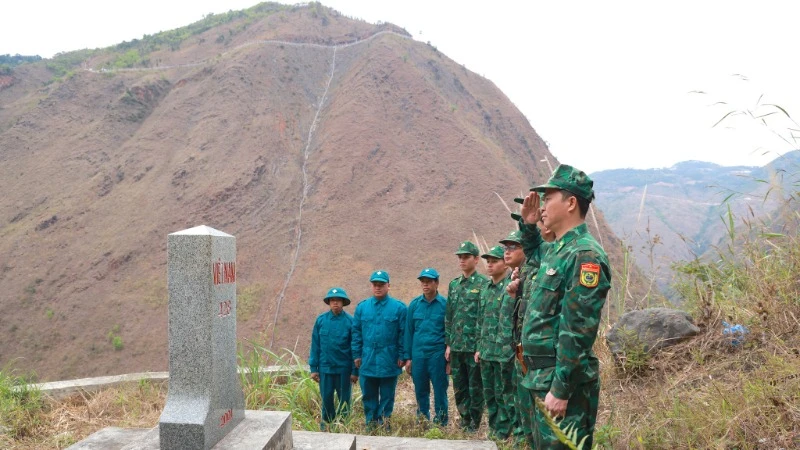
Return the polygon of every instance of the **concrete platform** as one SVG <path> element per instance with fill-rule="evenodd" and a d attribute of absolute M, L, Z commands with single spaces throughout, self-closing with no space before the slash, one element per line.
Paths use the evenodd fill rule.
<path fill-rule="evenodd" d="M 319 449 L 332 450 L 356 450 L 356 436 L 351 434 L 343 434 L 319 432 L 297 431 L 293 431 L 293 441 L 295 450 L 315 450 Z"/>
<path fill-rule="evenodd" d="M 477 440 L 451 440 L 415 438 L 373 436 L 366 436 L 356 435 L 356 441 L 357 449 L 360 450 L 498 450 L 496 445 L 493 441 Z"/>
<path fill-rule="evenodd" d="M 279 411 L 255 411 L 247 410 L 243 421 L 238 424 L 232 431 L 212 448 L 222 450 L 234 449 L 291 450 L 293 446 L 290 413 Z M 82 441 L 71 446 L 68 450 L 159 450 L 159 431 L 157 426 L 151 429 L 128 429 L 109 427 L 94 433 Z"/>

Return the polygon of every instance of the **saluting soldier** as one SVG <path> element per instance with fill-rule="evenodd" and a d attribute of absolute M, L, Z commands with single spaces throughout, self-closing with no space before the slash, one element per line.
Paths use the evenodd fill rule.
<path fill-rule="evenodd" d="M 484 405 L 480 370 L 474 359 L 479 332 L 480 292 L 487 280 L 486 276 L 476 272 L 479 251 L 476 245 L 469 241 L 463 241 L 455 253 L 458 258 L 462 275 L 452 280 L 449 284 L 445 323 L 446 358 L 451 363 L 454 391 L 454 396 L 461 420 L 460 425 L 463 430 L 473 433 L 480 425 Z"/>
<path fill-rule="evenodd" d="M 388 272 L 379 270 L 372 273 L 370 280 L 373 296 L 362 301 L 357 305 L 354 316 L 352 351 L 355 366 L 359 369 L 360 384 L 367 428 L 372 431 L 376 426 L 390 427 L 388 421 L 393 411 L 397 381 L 405 362 L 403 358 L 407 308 L 404 303 L 388 295 L 390 287 Z"/>
<path fill-rule="evenodd" d="M 562 427 L 574 426 L 577 431 L 577 442 L 585 438 L 585 448 L 592 448 L 600 385 L 598 360 L 592 349 L 596 338 L 602 311 L 610 285 L 611 277 L 607 255 L 597 241 L 589 233 L 585 221 L 585 216 L 594 197 L 593 182 L 585 173 L 567 165 L 559 165 L 546 184 L 533 188 L 534 192 L 543 192 L 542 219 L 544 226 L 553 231 L 556 239 L 542 261 L 533 285 L 523 324 L 522 341 L 527 372 L 522 384 L 529 390 L 531 397 L 543 400 L 546 410 L 554 417 L 563 418 Z M 538 408 L 534 408 L 534 437 L 536 448 L 566 448 L 552 432 Z"/>
<path fill-rule="evenodd" d="M 322 419 L 319 427 L 324 431 L 336 418 L 338 414 L 344 416 L 349 415 L 351 400 L 351 383 L 355 383 L 358 379 L 358 370 L 354 365 L 351 350 L 353 316 L 342 309 L 352 303 L 343 288 L 335 287 L 329 290 L 323 301 L 329 306 L 330 310 L 318 316 L 313 327 L 311 348 L 309 362 L 311 378 L 318 382 L 322 399 Z M 334 406 L 334 394 L 338 395 L 339 402 L 338 406 Z"/>
<path fill-rule="evenodd" d="M 499 245 L 480 256 L 486 260 L 489 281 L 485 285 L 481 294 L 481 313 L 482 321 L 480 337 L 475 359 L 480 365 L 484 397 L 488 414 L 488 423 L 491 437 L 505 440 L 516 426 L 516 416 L 514 408 L 514 387 L 513 383 L 514 361 L 514 353 L 510 344 L 512 327 L 511 317 L 513 313 L 515 300 L 506 293 L 506 287 L 510 279 L 510 273 L 504 259 L 504 247 Z"/>
<path fill-rule="evenodd" d="M 445 348 L 445 316 L 447 300 L 438 293 L 439 273 L 433 268 L 424 268 L 418 276 L 423 293 L 412 301 L 408 307 L 405 350 L 406 370 L 412 376 L 417 404 L 417 414 L 430 420 L 430 390 L 433 385 L 435 414 L 434 423 L 444 426 L 448 425 L 448 402 L 447 391 L 449 384 L 449 378 L 446 371 Z"/>

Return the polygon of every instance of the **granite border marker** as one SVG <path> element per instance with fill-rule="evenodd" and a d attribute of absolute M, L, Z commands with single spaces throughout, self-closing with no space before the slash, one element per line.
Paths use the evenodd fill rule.
<path fill-rule="evenodd" d="M 203 225 L 168 235 L 169 349 L 169 388 L 166 403 L 159 422 L 160 449 L 210 449 L 244 419 L 244 397 L 237 371 L 236 350 L 236 237 Z"/>

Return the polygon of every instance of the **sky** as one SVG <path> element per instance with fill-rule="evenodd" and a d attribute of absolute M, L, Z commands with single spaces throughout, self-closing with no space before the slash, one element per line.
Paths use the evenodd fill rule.
<path fill-rule="evenodd" d="M 330 0 L 321 2 L 348 16 L 372 22 L 391 22 L 406 29 L 418 41 L 429 42 L 450 58 L 494 82 L 520 110 L 560 161 L 590 172 L 618 168 L 662 168 L 687 160 L 707 161 L 723 165 L 762 165 L 799 146 L 789 130 L 800 128 L 792 119 L 800 116 L 800 83 L 796 82 L 800 41 L 795 30 L 800 11 L 800 2 L 717 0 L 654 2 L 632 1 L 511 1 L 471 2 L 444 0 Z M 254 0 L 136 0 L 123 8 L 118 2 L 85 0 L 59 1 L 28 0 L 4 3 L 0 38 L 0 53 L 51 56 L 58 52 L 102 47 L 190 24 L 207 14 L 247 8 L 258 3 Z"/>

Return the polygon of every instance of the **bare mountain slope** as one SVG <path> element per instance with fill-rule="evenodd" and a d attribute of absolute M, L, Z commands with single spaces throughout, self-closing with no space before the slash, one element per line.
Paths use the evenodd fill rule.
<path fill-rule="evenodd" d="M 369 296 L 367 277 L 371 270 L 382 267 L 391 273 L 393 294 L 408 302 L 418 291 L 416 275 L 423 266 L 436 266 L 445 281 L 458 273 L 452 249 L 475 232 L 492 244 L 514 226 L 494 192 L 508 200 L 550 173 L 542 158 L 554 159 L 524 117 L 494 85 L 392 25 L 373 25 L 346 18 L 322 6 L 291 7 L 263 4 L 211 28 L 196 27 L 176 45 L 177 31 L 108 49 L 67 54 L 81 66 L 54 79 L 53 60 L 15 67 L 14 83 L 0 92 L 0 187 L 6 194 L 0 201 L 0 353 L 0 365 L 18 357 L 17 366 L 35 369 L 43 380 L 150 370 L 167 370 L 166 234 L 204 223 L 238 237 L 239 337 L 270 339 L 276 319 L 275 344 L 306 354 L 311 323 L 324 306 L 320 298 L 332 284 L 344 286 L 355 300 Z M 618 242 L 598 213 L 602 236 L 614 263 L 619 262 Z M 139 60 L 130 70 L 119 70 L 120 59 L 136 48 Z"/>

